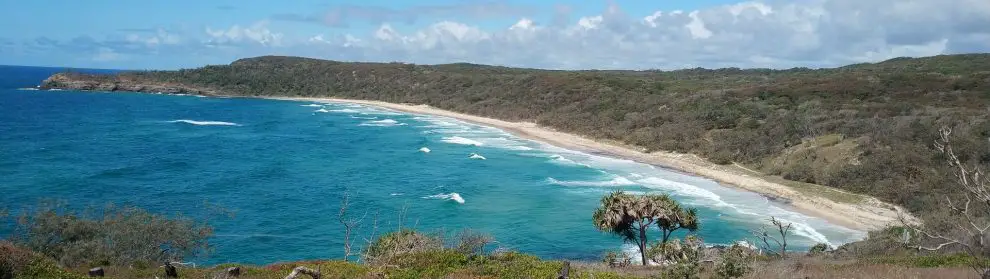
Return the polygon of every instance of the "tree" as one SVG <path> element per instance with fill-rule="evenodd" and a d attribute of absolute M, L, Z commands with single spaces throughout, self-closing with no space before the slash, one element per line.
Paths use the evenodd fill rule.
<path fill-rule="evenodd" d="M 344 228 L 344 261 L 347 261 L 351 254 L 353 241 L 351 238 L 352 231 L 357 228 L 360 224 L 364 217 L 356 219 L 347 217 L 347 212 L 349 205 L 349 194 L 345 192 L 341 202 L 338 216 L 338 220 Z"/>
<path fill-rule="evenodd" d="M 777 234 L 779 237 L 769 233 L 766 227 L 762 227 L 757 231 L 752 232 L 763 244 L 763 249 L 769 252 L 778 254 L 781 257 L 786 257 L 786 251 L 787 243 L 786 238 L 792 228 L 792 223 L 786 223 L 772 216 L 770 219 L 771 224 L 776 228 Z M 774 242 L 780 252 L 773 252 L 771 241 Z"/>
<path fill-rule="evenodd" d="M 932 245 L 917 244 L 912 247 L 921 250 L 936 251 L 951 246 L 961 246 L 966 253 L 975 258 L 970 263 L 971 267 L 985 279 L 990 279 L 990 264 L 986 260 L 990 254 L 990 247 L 987 242 L 990 231 L 990 221 L 986 220 L 990 213 L 990 180 L 979 166 L 966 166 L 955 153 L 950 143 L 952 130 L 948 128 L 942 128 L 935 143 L 935 147 L 945 158 L 949 166 L 953 169 L 956 181 L 953 185 L 956 191 L 964 197 L 963 201 L 946 196 L 943 205 L 952 213 L 939 220 L 947 226 L 927 226 L 902 219 L 901 223 L 910 228 L 928 240 L 937 243 Z M 941 231 L 932 230 L 932 227 L 946 227 Z"/>
<path fill-rule="evenodd" d="M 677 202 L 666 195 L 655 196 L 656 201 L 666 208 L 666 215 L 659 218 L 656 223 L 662 234 L 661 243 L 667 243 L 674 231 L 681 229 L 686 229 L 691 232 L 697 231 L 699 227 L 697 216 L 697 210 L 694 208 L 684 208 Z"/>
<path fill-rule="evenodd" d="M 667 195 L 642 195 L 638 196 L 625 193 L 619 190 L 602 197 L 600 207 L 596 209 L 593 215 L 593 221 L 597 229 L 623 237 L 624 241 L 635 243 L 640 253 L 643 266 L 649 263 L 646 252 L 648 240 L 647 231 L 650 226 L 657 224 L 663 232 L 665 243 L 670 233 L 681 228 L 688 228 L 692 231 L 697 228 L 697 223 L 694 209 L 682 210 L 679 204 Z"/>

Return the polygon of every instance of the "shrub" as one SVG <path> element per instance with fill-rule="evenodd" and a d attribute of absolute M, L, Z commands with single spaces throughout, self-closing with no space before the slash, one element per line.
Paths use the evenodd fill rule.
<path fill-rule="evenodd" d="M 480 255 L 484 254 L 484 247 L 488 244 L 495 240 L 492 236 L 487 234 L 466 229 L 457 234 L 458 241 L 455 250 L 466 255 Z"/>
<path fill-rule="evenodd" d="M 406 254 L 410 254 L 435 250 L 441 250 L 443 247 L 441 238 L 427 235 L 407 229 L 388 233 L 380 237 L 371 243 L 365 250 L 362 256 L 364 262 L 372 264 L 387 264 L 393 261 L 399 256 Z"/>
<path fill-rule="evenodd" d="M 0 241 L 0 279 L 27 278 L 52 279 L 67 279 L 84 278 L 81 276 L 72 274 L 64 270 L 51 260 L 45 258 L 41 255 L 21 247 L 17 247 L 13 243 L 6 241 Z"/>
<path fill-rule="evenodd" d="M 750 266 L 752 249 L 736 244 L 724 251 L 720 258 L 720 262 L 716 265 L 714 278 L 739 278 L 753 270 Z"/>
<path fill-rule="evenodd" d="M 207 240 L 212 234 L 212 229 L 208 226 L 180 216 L 172 218 L 152 213 L 133 207 L 115 207 L 110 205 L 100 210 L 90 208 L 84 212 L 71 210 L 60 204 L 50 203 L 44 203 L 33 210 L 27 210 L 18 217 L 12 237 L 14 243 L 47 256 L 66 266 L 76 266 L 93 264 L 104 265 L 146 265 L 155 264 L 168 260 L 180 260 L 185 257 L 193 257 L 206 252 L 209 247 Z"/>
<path fill-rule="evenodd" d="M 808 252 L 809 255 L 819 255 L 829 251 L 830 250 L 830 246 L 828 244 L 824 243 L 817 243 L 817 244 L 811 247 Z"/>

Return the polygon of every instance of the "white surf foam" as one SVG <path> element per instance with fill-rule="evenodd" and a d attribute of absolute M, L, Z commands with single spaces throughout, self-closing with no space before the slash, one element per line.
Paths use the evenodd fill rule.
<path fill-rule="evenodd" d="M 482 146 L 483 144 L 484 143 L 478 141 L 462 137 L 456 136 L 452 136 L 454 137 L 444 137 L 441 141 L 448 143 L 466 145 Z"/>
<path fill-rule="evenodd" d="M 483 156 L 479 154 L 475 153 L 470 153 L 472 154 L 468 157 L 471 159 L 485 160 L 487 159 Z"/>
<path fill-rule="evenodd" d="M 29 91 L 36 91 L 40 89 L 38 88 L 19 88 L 16 90 Z"/>
<path fill-rule="evenodd" d="M 312 104 L 300 105 L 303 107 L 320 107 L 324 106 L 320 104 L 314 104 L 316 103 Z"/>
<path fill-rule="evenodd" d="M 572 186 L 595 187 L 625 186 L 637 185 L 636 183 L 625 178 L 620 176 L 616 176 L 610 180 L 604 181 L 564 181 L 558 180 L 552 177 L 547 178 L 548 183 L 564 186 Z"/>
<path fill-rule="evenodd" d="M 324 108 L 320 108 L 322 109 L 319 109 L 313 112 L 327 113 L 330 112 Z"/>
<path fill-rule="evenodd" d="M 230 122 L 214 121 L 199 121 L 193 120 L 182 119 L 178 120 L 166 121 L 172 123 L 184 123 L 193 125 L 206 126 L 240 126 L 240 124 Z"/>
<path fill-rule="evenodd" d="M 719 205 L 727 205 L 718 195 L 710 191 L 691 185 L 655 177 L 648 177 L 648 178 L 637 180 L 638 183 L 648 188 L 666 190 L 672 191 L 678 194 L 707 199 L 714 201 Z"/>
<path fill-rule="evenodd" d="M 448 194 L 439 194 L 422 197 L 425 199 L 435 199 L 450 200 L 455 201 L 460 204 L 464 204 L 465 200 L 457 193 L 450 193 Z"/>
<path fill-rule="evenodd" d="M 429 153 L 432 151 L 428 148 L 426 147 L 422 147 L 418 150 L 421 152 L 425 153 Z"/>
<path fill-rule="evenodd" d="M 370 126 L 385 127 L 398 126 L 407 125 L 404 123 L 399 123 L 398 121 L 391 119 L 384 119 L 382 120 L 378 120 L 370 121 L 359 124 L 359 126 Z"/>
<path fill-rule="evenodd" d="M 359 113 L 360 111 L 352 109 L 331 109 L 333 110 L 329 110 L 329 112 L 344 113 Z"/>

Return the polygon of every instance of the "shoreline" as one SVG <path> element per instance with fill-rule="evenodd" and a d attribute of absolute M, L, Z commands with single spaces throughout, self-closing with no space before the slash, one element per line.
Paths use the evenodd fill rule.
<path fill-rule="evenodd" d="M 898 224 L 900 216 L 906 216 L 910 221 L 915 219 L 901 207 L 883 202 L 872 197 L 847 193 L 831 188 L 827 190 L 846 195 L 854 195 L 862 198 L 859 202 L 853 203 L 838 202 L 819 195 L 811 195 L 800 192 L 793 187 L 771 181 L 765 176 L 746 172 L 744 167 L 729 167 L 712 163 L 695 155 L 669 152 L 658 152 L 646 153 L 635 147 L 623 144 L 591 139 L 578 135 L 561 132 L 529 122 L 513 122 L 444 110 L 426 105 L 400 104 L 377 101 L 333 98 L 319 98 L 263 97 L 269 99 L 329 103 L 347 103 L 373 106 L 402 112 L 447 117 L 475 124 L 497 128 L 519 137 L 577 151 L 604 156 L 630 160 L 710 179 L 723 186 L 753 192 L 774 201 L 780 202 L 797 212 L 823 219 L 830 223 L 858 231 L 866 231 L 875 230 Z"/>

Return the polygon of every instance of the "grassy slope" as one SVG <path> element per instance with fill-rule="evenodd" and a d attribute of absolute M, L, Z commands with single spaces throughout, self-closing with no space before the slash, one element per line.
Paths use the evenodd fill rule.
<path fill-rule="evenodd" d="M 990 136 L 990 111 L 990 54 L 971 54 L 910 59 L 902 58 L 875 64 L 861 64 L 832 69 L 750 70 L 737 69 L 660 71 L 553 71 L 499 67 L 469 64 L 419 65 L 395 63 L 348 63 L 293 57 L 261 57 L 238 60 L 230 64 L 188 70 L 126 73 L 116 77 L 81 76 L 76 78 L 180 85 L 214 90 L 227 95 L 337 97 L 423 104 L 454 111 L 514 121 L 531 121 L 567 132 L 659 150 L 691 153 L 731 167 L 731 162 L 766 175 L 801 183 L 786 182 L 800 190 L 823 193 L 837 200 L 853 200 L 857 197 L 814 186 L 824 185 L 904 205 L 916 212 L 926 212 L 945 191 L 948 176 L 940 159 L 932 152 L 931 141 L 936 130 L 943 125 L 956 127 L 956 148 L 969 156 L 964 159 L 983 164 L 990 164 L 990 152 L 984 139 Z"/>

